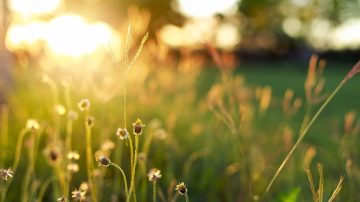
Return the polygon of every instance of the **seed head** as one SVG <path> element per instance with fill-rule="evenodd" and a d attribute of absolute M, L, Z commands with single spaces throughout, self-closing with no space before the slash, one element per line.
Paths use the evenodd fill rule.
<path fill-rule="evenodd" d="M 11 169 L 12 168 L 5 169 L 1 168 L 0 171 L 0 178 L 1 178 L 6 181 L 7 181 L 9 177 L 11 178 L 13 177 L 13 173 Z"/>
<path fill-rule="evenodd" d="M 89 186 L 87 182 L 84 182 L 80 184 L 80 189 L 86 191 L 89 189 Z"/>
<path fill-rule="evenodd" d="M 111 162 L 110 159 L 103 156 L 100 156 L 97 160 L 97 161 L 100 167 L 101 166 L 108 167 L 109 166 Z"/>
<path fill-rule="evenodd" d="M 187 193 L 187 189 L 185 184 L 183 183 L 185 182 L 182 182 L 177 185 L 176 186 L 175 190 L 179 192 L 181 195 L 185 195 Z"/>
<path fill-rule="evenodd" d="M 136 135 L 140 135 L 142 134 L 142 130 L 145 126 L 139 118 L 132 124 L 133 126 L 133 133 Z"/>
<path fill-rule="evenodd" d="M 66 112 L 66 110 L 64 106 L 60 104 L 58 104 L 54 106 L 54 108 L 55 112 L 59 115 L 64 115 Z"/>
<path fill-rule="evenodd" d="M 123 128 L 118 128 L 116 132 L 116 135 L 119 136 L 120 140 L 123 140 L 128 138 L 129 136 L 129 134 L 126 128 L 121 129 Z"/>
<path fill-rule="evenodd" d="M 33 131 L 37 130 L 41 127 L 40 126 L 37 120 L 35 119 L 28 119 L 26 123 L 26 128 Z"/>
<path fill-rule="evenodd" d="M 79 171 L 79 167 L 78 164 L 74 163 L 69 163 L 67 166 L 67 170 L 71 173 L 77 173 Z"/>
<path fill-rule="evenodd" d="M 57 165 L 61 163 L 63 156 L 62 157 L 62 152 L 61 147 L 52 143 L 53 144 L 49 144 L 44 150 L 43 153 L 48 161 L 50 165 Z"/>
<path fill-rule="evenodd" d="M 162 177 L 161 172 L 160 170 L 156 168 L 152 168 L 149 172 L 148 175 L 149 181 L 153 181 L 153 182 Z"/>
<path fill-rule="evenodd" d="M 90 107 L 90 101 L 87 99 L 82 99 L 78 104 L 78 106 L 81 112 L 82 111 L 87 111 Z"/>
<path fill-rule="evenodd" d="M 93 127 L 94 126 L 95 118 L 92 116 L 87 116 L 85 122 L 88 127 Z"/>
<path fill-rule="evenodd" d="M 85 200 L 86 190 L 83 190 L 79 189 L 79 190 L 75 189 L 72 193 L 72 198 L 76 201 L 80 201 L 80 202 Z"/>
<path fill-rule="evenodd" d="M 67 158 L 70 160 L 79 160 L 80 156 L 78 152 L 74 151 L 70 151 L 67 155 Z"/>
<path fill-rule="evenodd" d="M 77 120 L 79 116 L 77 112 L 73 110 L 69 110 L 67 114 L 67 118 L 72 121 L 73 121 Z"/>

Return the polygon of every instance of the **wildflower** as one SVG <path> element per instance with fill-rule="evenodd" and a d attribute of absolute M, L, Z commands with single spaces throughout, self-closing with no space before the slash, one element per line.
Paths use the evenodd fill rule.
<path fill-rule="evenodd" d="M 74 151 L 70 151 L 67 155 L 67 158 L 70 160 L 79 160 L 80 156 L 78 152 Z"/>
<path fill-rule="evenodd" d="M 55 112 L 60 115 L 64 115 L 66 112 L 66 110 L 64 106 L 60 104 L 58 104 L 54 106 Z"/>
<path fill-rule="evenodd" d="M 56 145 L 53 143 L 51 144 L 50 144 L 45 148 L 43 152 L 46 158 L 50 164 L 51 165 L 55 165 L 59 164 L 62 160 L 62 152 L 60 146 Z"/>
<path fill-rule="evenodd" d="M 187 193 L 187 189 L 185 184 L 183 183 L 185 182 L 182 182 L 177 185 L 176 186 L 175 190 L 179 192 L 181 195 L 185 195 Z"/>
<path fill-rule="evenodd" d="M 97 160 L 97 161 L 99 164 L 99 166 L 103 166 L 108 167 L 111 163 L 110 159 L 103 156 L 100 156 Z"/>
<path fill-rule="evenodd" d="M 56 200 L 59 202 L 67 202 L 67 199 L 63 196 L 59 198 Z"/>
<path fill-rule="evenodd" d="M 80 184 L 80 189 L 84 191 L 87 191 L 89 188 L 88 183 L 84 182 Z"/>
<path fill-rule="evenodd" d="M 136 122 L 135 122 L 131 125 L 133 125 L 133 133 L 136 135 L 140 135 L 142 134 L 142 130 L 145 126 L 140 119 L 137 119 Z"/>
<path fill-rule="evenodd" d="M 93 127 L 94 125 L 95 120 L 93 116 L 87 116 L 85 122 L 88 127 Z"/>
<path fill-rule="evenodd" d="M 87 111 L 90 107 L 90 101 L 87 99 L 82 99 L 78 104 L 78 106 L 81 112 L 82 111 Z"/>
<path fill-rule="evenodd" d="M 121 129 L 123 128 L 118 128 L 116 132 L 116 135 L 119 136 L 120 140 L 123 140 L 128 138 L 129 136 L 129 134 L 126 128 Z"/>
<path fill-rule="evenodd" d="M 72 121 L 73 121 L 77 120 L 79 115 L 78 114 L 77 112 L 73 110 L 69 110 L 67 114 L 67 118 Z"/>
<path fill-rule="evenodd" d="M 67 170 L 71 173 L 75 173 L 79 171 L 79 167 L 78 164 L 74 163 L 69 163 L 67 166 Z"/>
<path fill-rule="evenodd" d="M 72 193 L 72 199 L 73 197 L 75 201 L 80 201 L 80 202 L 85 200 L 86 190 L 78 189 L 80 190 L 75 189 Z"/>
<path fill-rule="evenodd" d="M 37 120 L 35 119 L 28 119 L 26 123 L 26 128 L 33 131 L 36 130 L 37 130 L 41 127 L 40 126 Z"/>
<path fill-rule="evenodd" d="M 156 168 L 152 168 L 149 172 L 148 175 L 149 181 L 153 181 L 153 182 L 162 177 L 161 172 L 160 170 Z"/>
<path fill-rule="evenodd" d="M 0 169 L 0 178 L 1 178 L 6 181 L 7 181 L 9 176 L 11 178 L 13 177 L 13 173 L 11 169 L 12 168 L 5 169 L 1 168 L 3 169 Z"/>

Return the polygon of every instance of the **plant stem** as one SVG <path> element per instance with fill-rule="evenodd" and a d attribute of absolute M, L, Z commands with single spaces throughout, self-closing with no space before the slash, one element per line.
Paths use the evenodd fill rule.
<path fill-rule="evenodd" d="M 272 178 L 270 182 L 266 188 L 264 195 L 269 191 L 271 187 L 275 180 L 278 176 L 292 155 L 295 150 L 301 142 L 313 124 L 317 119 L 321 113 L 328 104 L 338 92 L 346 82 L 346 81 L 347 80 L 343 79 L 331 94 L 325 101 L 312 118 L 308 124 L 303 128 L 305 129 L 300 132 L 301 133 L 295 144 L 293 146 L 289 153 L 288 153 L 283 161 Z"/>
<path fill-rule="evenodd" d="M 187 193 L 186 191 L 185 196 L 186 202 L 189 202 L 189 198 Z"/>
<path fill-rule="evenodd" d="M 135 189 L 135 174 L 137 161 L 137 157 L 138 149 L 139 139 L 138 135 L 135 135 L 135 147 L 134 162 L 132 166 L 131 178 L 131 182 L 130 186 L 129 195 L 127 199 L 127 202 L 130 202 L 131 194 L 132 194 L 134 189 Z M 129 140 L 131 139 L 130 137 Z"/>
<path fill-rule="evenodd" d="M 21 155 L 21 153 L 22 145 L 25 134 L 29 131 L 27 128 L 23 128 L 20 132 L 18 138 L 16 146 L 15 157 L 15 159 L 12 166 L 13 173 L 16 174 L 17 168 L 18 168 Z M 1 202 L 5 202 L 6 194 L 10 184 L 11 184 L 13 178 L 10 178 L 5 185 L 2 192 L 1 198 Z"/>
<path fill-rule="evenodd" d="M 5 106 L 1 106 L 0 111 L 1 115 L 0 119 L 1 137 L 2 144 L 0 144 L 3 149 L 2 154 L 2 156 L 0 156 L 0 164 L 1 166 L 6 164 L 7 155 L 8 145 L 8 123 L 9 115 L 8 108 Z"/>
<path fill-rule="evenodd" d="M 153 183 L 153 202 L 156 202 L 156 180 L 154 180 Z"/>
<path fill-rule="evenodd" d="M 97 202 L 96 188 L 94 183 L 93 180 L 92 174 L 93 168 L 92 150 L 91 137 L 91 130 L 90 126 L 86 123 L 85 122 L 86 134 L 86 148 L 87 166 L 87 172 L 89 184 L 91 188 L 91 193 L 92 201 Z"/>
<path fill-rule="evenodd" d="M 33 173 L 35 165 L 35 149 L 36 139 L 35 135 L 37 135 L 33 132 L 31 132 L 30 143 L 31 141 L 31 146 L 30 146 L 28 155 L 29 159 L 29 164 L 26 171 L 22 185 L 21 192 L 21 201 L 26 202 L 30 199 L 28 199 L 29 194 L 29 190 L 28 190 L 32 175 L 33 175 Z"/>
<path fill-rule="evenodd" d="M 54 176 L 50 178 L 45 181 L 40 188 L 40 189 L 37 200 L 35 201 L 38 202 L 42 202 L 47 188 L 50 184 L 52 182 L 56 180 L 56 177 Z"/>
<path fill-rule="evenodd" d="M 120 166 L 116 164 L 111 162 L 110 165 L 111 165 L 118 169 L 121 173 L 123 178 L 125 190 L 126 196 L 127 197 L 129 196 L 128 187 L 126 176 L 123 170 Z"/>

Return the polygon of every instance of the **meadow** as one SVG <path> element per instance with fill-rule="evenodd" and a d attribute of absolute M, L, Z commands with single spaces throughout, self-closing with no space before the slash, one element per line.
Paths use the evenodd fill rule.
<path fill-rule="evenodd" d="M 279 63 L 251 63 L 234 61 L 234 56 L 210 51 L 210 55 L 183 50 L 176 54 L 151 40 L 146 43 L 138 58 L 137 51 L 141 40 L 128 50 L 123 58 L 106 53 L 99 62 L 88 61 L 74 62 L 61 66 L 56 62 L 41 61 L 21 63 L 12 69 L 13 82 L 8 95 L 8 102 L 1 107 L 1 131 L 0 168 L 13 170 L 0 183 L 2 201 L 177 201 L 333 201 L 360 201 L 359 188 L 360 184 L 359 139 L 360 123 L 356 115 L 359 110 L 358 89 L 360 79 L 356 77 L 349 79 L 317 118 L 267 192 L 265 191 L 276 171 L 312 118 L 331 93 L 348 73 L 354 64 L 325 62 L 313 55 L 309 64 L 286 61 Z"/>

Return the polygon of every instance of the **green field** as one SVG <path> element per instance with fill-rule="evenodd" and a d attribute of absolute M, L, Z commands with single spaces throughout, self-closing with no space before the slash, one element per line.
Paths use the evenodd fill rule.
<path fill-rule="evenodd" d="M 321 77 L 325 79 L 325 84 L 318 97 L 319 102 L 308 107 L 305 97 L 304 83 L 307 76 L 307 63 L 301 64 L 293 62 L 241 63 L 234 71 L 226 71 L 194 61 L 190 58 L 183 58 L 178 62 L 170 60 L 153 66 L 150 57 L 145 57 L 125 77 L 123 73 L 110 65 L 90 71 L 75 71 L 71 74 L 33 67 L 13 69 L 14 82 L 10 92 L 8 106 L 9 114 L 4 113 L 1 120 L 2 140 L 0 168 L 12 167 L 16 154 L 21 156 L 18 168 L 9 182 L 1 181 L 0 186 L 3 195 L 5 186 L 9 185 L 5 201 L 39 201 L 43 190 L 43 201 L 53 201 L 62 196 L 70 198 L 69 194 L 83 182 L 92 182 L 86 196 L 92 199 L 94 191 L 98 201 L 125 201 L 126 195 L 121 174 L 115 167 L 101 167 L 95 162 L 99 152 L 124 169 L 130 187 L 131 178 L 130 144 L 134 143 L 132 123 L 139 117 L 146 126 L 139 137 L 139 155 L 134 180 L 137 201 L 152 201 L 153 185 L 148 179 L 147 174 L 152 167 L 160 169 L 163 177 L 157 180 L 157 201 L 186 201 L 174 190 L 177 183 L 186 182 L 190 201 L 288 201 L 312 201 L 312 196 L 304 165 L 309 165 L 317 188 L 318 178 L 317 163 L 323 164 L 324 180 L 324 201 L 329 199 L 339 180 L 340 176 L 344 176 L 343 187 L 335 201 L 359 201 L 360 172 L 359 157 L 359 137 L 360 123 L 356 117 L 350 116 L 344 122 L 344 118 L 352 109 L 356 114 L 360 109 L 358 91 L 360 78 L 356 77 L 347 82 L 318 118 L 272 186 L 269 192 L 264 195 L 266 186 L 297 138 L 304 116 L 311 118 L 326 98 L 351 68 L 352 64 L 330 63 Z M 18 135 L 29 118 L 36 118 L 40 124 L 39 130 L 25 134 L 20 153 L 16 151 Z M 70 146 L 65 142 L 69 133 L 71 138 L 70 148 L 80 153 L 79 172 L 69 173 L 67 167 L 71 162 L 66 156 Z M 133 143 L 121 141 L 115 134 L 117 128 L 124 127 L 124 82 L 126 78 L 126 128 L 130 133 Z M 303 103 L 288 114 L 283 110 L 284 94 L 287 89 L 292 89 L 294 93 L 290 101 L 291 108 L 296 97 Z M 88 138 L 84 124 L 87 113 L 95 118 L 95 124 L 91 131 L 91 159 L 86 155 Z M 70 109 L 79 112 L 79 119 L 72 121 L 53 107 L 63 105 L 67 114 Z M 91 104 L 88 113 L 80 112 L 77 103 L 84 98 L 89 99 Z M 55 162 L 49 156 L 49 151 L 57 151 L 60 160 Z M 71 78 L 71 86 L 63 85 L 63 80 Z M 49 76 L 44 83 L 41 78 L 45 71 Z M 112 146 L 103 143 L 110 140 L 114 142 Z"/>

